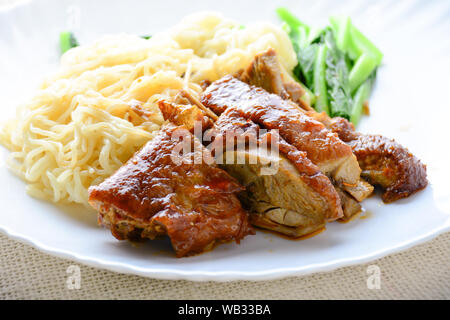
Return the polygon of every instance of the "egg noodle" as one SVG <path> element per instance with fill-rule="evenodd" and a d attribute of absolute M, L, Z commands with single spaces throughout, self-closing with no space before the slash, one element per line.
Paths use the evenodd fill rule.
<path fill-rule="evenodd" d="M 287 70 L 292 70 L 297 62 L 290 40 L 280 28 L 268 23 L 257 23 L 244 27 L 215 13 L 203 13 L 189 16 L 168 31 L 154 35 L 149 41 L 134 35 L 122 34 L 104 37 L 93 44 L 73 48 L 63 55 L 58 72 L 45 80 L 33 99 L 18 109 L 16 117 L 5 124 L 0 130 L 0 142 L 12 151 L 7 165 L 27 182 L 27 192 L 33 196 L 56 202 L 73 202 L 87 205 L 88 187 L 99 183 L 112 174 L 157 133 L 163 121 L 156 102 L 162 98 L 171 99 L 183 88 L 198 98 L 201 91 L 200 83 L 204 80 L 214 81 L 227 74 L 232 74 L 246 66 L 257 53 L 272 47 L 276 50 Z"/>

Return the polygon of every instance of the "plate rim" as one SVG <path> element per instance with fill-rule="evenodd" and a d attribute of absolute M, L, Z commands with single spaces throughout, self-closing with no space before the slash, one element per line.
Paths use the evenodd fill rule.
<path fill-rule="evenodd" d="M 126 263 L 108 262 L 102 259 L 91 257 L 85 255 L 43 244 L 38 240 L 34 240 L 30 237 L 14 231 L 4 226 L 0 225 L 0 232 L 6 235 L 8 238 L 30 246 L 42 252 L 54 257 L 71 260 L 91 267 L 98 268 L 118 273 L 136 275 L 148 278 L 163 280 L 184 280 L 200 282 L 214 281 L 219 282 L 244 281 L 260 281 L 277 280 L 290 277 L 295 277 L 318 273 L 330 272 L 339 268 L 365 264 L 392 254 L 401 252 L 432 240 L 438 236 L 445 233 L 450 232 L 450 217 L 442 226 L 391 247 L 355 257 L 349 257 L 331 261 L 324 263 L 312 264 L 300 267 L 278 268 L 255 272 L 245 272 L 241 271 L 237 272 L 224 271 L 218 272 L 196 271 L 187 271 L 170 269 L 146 268 L 137 267 Z"/>

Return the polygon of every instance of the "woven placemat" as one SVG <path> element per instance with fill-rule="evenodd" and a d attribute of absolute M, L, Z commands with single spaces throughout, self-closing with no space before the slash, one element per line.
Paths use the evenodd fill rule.
<path fill-rule="evenodd" d="M 0 299 L 450 299 L 450 232 L 429 242 L 406 251 L 377 260 L 369 264 L 342 268 L 332 272 L 272 281 L 259 282 L 239 281 L 224 283 L 157 280 L 130 275 L 125 275 L 84 266 L 77 263 L 44 254 L 31 247 L 9 239 L 5 235 L 0 235 Z M 369 265 L 377 265 L 380 271 L 380 289 L 369 289 L 367 283 L 369 275 L 367 271 Z M 79 266 L 81 282 L 79 288 L 67 279 L 75 274 L 66 272 L 71 265 Z"/>

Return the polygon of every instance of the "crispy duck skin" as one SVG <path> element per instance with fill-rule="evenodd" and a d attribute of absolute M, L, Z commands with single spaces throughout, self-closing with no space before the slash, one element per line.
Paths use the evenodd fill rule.
<path fill-rule="evenodd" d="M 349 142 L 356 139 L 361 134 L 355 131 L 354 125 L 345 118 L 337 117 L 332 118 L 328 116 L 324 111 L 320 113 L 315 111 L 306 111 L 305 113 L 312 118 L 324 124 L 324 126 L 333 132 L 336 133 L 341 140 L 348 143 Z"/>
<path fill-rule="evenodd" d="M 246 190 L 240 193 L 239 197 L 246 208 L 251 212 L 250 219 L 252 224 L 259 227 L 272 230 L 293 237 L 298 237 L 318 230 L 324 227 L 325 223 L 343 217 L 340 197 L 327 177 L 320 172 L 319 168 L 308 159 L 305 152 L 300 152 L 272 131 L 261 133 L 260 127 L 250 120 L 243 118 L 238 110 L 230 108 L 223 113 L 214 124 L 212 130 L 205 132 L 214 141 L 209 147 L 217 159 L 221 159 L 221 167 L 245 186 Z M 202 121 L 200 109 L 193 113 L 194 106 L 178 105 L 164 101 L 160 101 L 159 106 L 163 113 L 165 119 L 191 128 L 194 121 Z M 270 163 L 274 163 L 278 166 L 272 174 L 260 174 Z M 278 145 L 279 154 L 269 154 L 268 149 L 272 140 Z M 172 111 L 166 113 L 167 108 Z M 242 162 L 237 163 L 239 157 Z M 227 145 L 228 138 L 231 143 Z M 227 164 L 228 158 L 232 160 Z"/>
<path fill-rule="evenodd" d="M 251 212 L 250 219 L 255 226 L 279 232 L 292 237 L 298 237 L 318 230 L 324 227 L 326 222 L 335 220 L 343 216 L 340 198 L 330 181 L 306 156 L 306 152 L 301 152 L 286 142 L 273 131 L 262 132 L 257 124 L 243 117 L 238 110 L 231 108 L 222 113 L 214 125 L 211 135 L 215 137 L 212 149 L 218 150 L 218 144 L 226 148 L 221 167 L 245 186 L 246 190 L 240 193 L 240 198 L 247 209 Z M 270 174 L 261 173 L 269 162 L 278 166 L 275 171 Z M 268 154 L 266 147 L 274 147 L 273 143 L 278 145 L 279 154 Z M 229 163 L 225 162 L 227 158 L 232 159 Z M 228 143 L 227 139 L 232 139 L 232 144 Z M 245 161 L 237 162 L 237 158 Z M 216 158 L 222 156 L 216 153 Z M 252 146 L 250 140 L 254 142 Z"/>
<path fill-rule="evenodd" d="M 213 120 L 205 115 L 197 106 L 189 104 L 185 104 L 175 103 L 164 100 L 160 100 L 158 103 L 159 108 L 161 111 L 164 119 L 178 126 L 183 126 L 191 132 L 194 132 L 194 127 L 195 123 L 201 124 L 201 128 L 204 129 L 210 128 L 213 124 Z"/>
<path fill-rule="evenodd" d="M 110 228 L 114 236 L 119 239 L 142 240 L 146 238 L 153 239 L 157 236 L 167 234 L 178 257 L 193 255 L 210 249 L 217 243 L 234 240 L 237 242 L 245 236 L 253 233 L 248 218 L 248 214 L 241 206 L 236 193 L 243 190 L 236 180 L 214 164 L 209 165 L 203 161 L 197 165 L 193 160 L 195 156 L 211 157 L 210 153 L 185 128 L 167 124 L 154 139 L 149 142 L 114 174 L 99 185 L 89 187 L 89 202 L 99 213 L 99 222 Z M 179 141 L 173 136 L 177 130 L 182 130 L 191 137 L 197 151 L 180 156 L 183 161 L 177 164 L 173 160 L 172 154 Z"/>
<path fill-rule="evenodd" d="M 353 155 L 351 147 L 346 144 L 334 133 L 329 130 L 320 122 L 313 119 L 304 113 L 299 111 L 299 106 L 290 101 L 283 100 L 280 96 L 269 93 L 263 89 L 252 86 L 230 76 L 226 76 L 210 85 L 202 95 L 202 103 L 219 115 L 228 108 L 233 108 L 239 110 L 242 116 L 253 121 L 266 129 L 278 129 L 281 137 L 299 150 L 306 152 L 308 158 L 319 167 L 322 172 L 337 181 L 351 185 L 356 185 L 359 180 L 361 171 L 355 156 Z"/>
<path fill-rule="evenodd" d="M 254 60 L 244 72 L 240 74 L 240 79 L 249 84 L 261 87 L 269 92 L 277 94 L 286 99 L 296 102 L 303 112 L 312 118 L 324 124 L 326 128 L 338 135 L 341 140 L 349 144 L 357 158 L 362 171 L 362 176 L 371 183 L 382 187 L 385 191 L 382 199 L 386 202 L 391 202 L 408 196 L 426 187 L 427 183 L 425 166 L 405 148 L 396 142 L 385 137 L 374 135 L 366 135 L 356 132 L 352 123 L 341 117 L 330 118 L 326 113 L 318 113 L 302 101 L 298 101 L 296 93 L 301 92 L 302 88 L 298 83 L 284 80 L 287 73 L 278 61 L 276 53 L 272 48 L 256 56 Z M 344 186 L 345 190 L 351 194 L 359 202 L 371 193 L 371 187 L 362 181 L 355 187 Z M 339 192 L 342 196 L 343 204 L 348 203 L 344 198 L 345 194 Z M 346 207 L 357 208 L 352 205 Z M 343 212 L 349 212 L 345 208 Z"/>
<path fill-rule="evenodd" d="M 313 114 L 308 112 L 310 116 L 321 122 L 351 146 L 353 152 L 357 158 L 362 171 L 361 175 L 369 182 L 374 185 L 381 187 L 384 191 L 382 198 L 385 203 L 389 203 L 409 196 L 425 188 L 428 184 L 426 170 L 426 166 L 406 148 L 393 140 L 380 135 L 363 134 L 355 131 L 354 125 L 344 118 L 330 118 L 324 113 L 317 113 Z"/>
<path fill-rule="evenodd" d="M 367 179 L 370 183 L 380 186 L 384 191 L 382 198 L 385 203 L 389 203 L 409 196 L 425 188 L 428 183 L 426 176 L 426 166 L 405 148 L 393 140 L 379 135 L 367 135 L 362 134 L 348 143 L 357 157 L 362 170 L 362 176 Z"/>
<path fill-rule="evenodd" d="M 318 114 L 302 97 L 304 94 L 304 90 L 300 84 L 292 78 L 280 63 L 275 50 L 270 49 L 257 55 L 247 68 L 239 74 L 239 79 L 248 84 L 263 88 L 270 93 L 275 93 L 299 110 L 297 112 L 305 113 L 309 116 Z M 370 195 L 373 191 L 373 186 L 364 181 L 360 178 L 357 183 L 341 183 L 338 181 L 334 181 L 335 187 L 340 197 L 344 214 L 343 220 L 347 220 L 361 211 L 361 207 L 358 203 Z M 326 119 L 319 118 L 319 123 Z M 330 128 L 324 123 L 329 130 Z"/>
<path fill-rule="evenodd" d="M 275 50 L 271 48 L 257 55 L 251 63 L 239 76 L 240 80 L 248 84 L 265 89 L 267 92 L 276 94 L 285 100 L 289 99 L 298 104 L 305 110 L 315 110 L 302 98 L 305 94 L 305 91 L 284 69 L 279 62 Z"/>

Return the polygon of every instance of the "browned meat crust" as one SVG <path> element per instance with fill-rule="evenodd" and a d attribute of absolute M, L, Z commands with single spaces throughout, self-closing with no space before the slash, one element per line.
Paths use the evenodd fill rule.
<path fill-rule="evenodd" d="M 335 179 L 351 184 L 356 184 L 359 179 L 360 171 L 357 161 L 352 152 L 351 148 L 338 138 L 338 136 L 330 131 L 321 123 L 312 119 L 304 113 L 299 111 L 299 107 L 295 103 L 284 100 L 279 96 L 268 92 L 260 88 L 250 86 L 243 82 L 230 76 L 226 76 L 210 85 L 202 96 L 202 103 L 219 115 L 229 107 L 238 110 L 244 118 L 250 119 L 259 125 L 267 129 L 278 129 L 281 137 L 299 150 L 306 152 L 308 159 L 318 166 L 323 173 L 330 175 Z"/>
<path fill-rule="evenodd" d="M 307 158 L 306 153 L 298 150 L 272 131 L 261 134 L 259 126 L 243 117 L 238 110 L 229 108 L 221 115 L 213 127 L 214 144 L 226 145 L 226 138 L 230 137 L 238 145 L 233 136 L 253 138 L 260 149 L 263 141 L 273 142 L 267 145 L 274 147 L 273 143 L 276 143 L 280 154 L 277 158 L 279 167 L 275 174 L 262 177 L 258 173 L 262 167 L 258 164 L 252 165 L 251 163 L 241 164 L 225 164 L 221 166 L 243 183 L 252 185 L 249 189 L 249 198 L 258 198 L 253 200 L 253 211 L 259 212 L 255 207 L 261 207 L 260 203 L 254 204 L 262 201 L 266 203 L 264 210 L 277 208 L 285 211 L 289 211 L 291 215 L 300 215 L 309 217 L 308 226 L 298 226 L 311 230 L 314 224 L 321 228 L 326 221 L 333 221 L 342 216 L 342 210 L 339 196 L 336 192 L 330 180 Z M 241 138 L 242 145 L 235 147 L 250 156 L 256 155 Z M 293 193 L 286 197 L 286 193 Z M 256 181 L 262 181 L 259 185 Z M 279 181 L 285 181 L 281 185 Z"/>
<path fill-rule="evenodd" d="M 247 84 L 256 86 L 264 89 L 270 93 L 276 94 L 284 99 L 295 102 L 299 112 L 304 113 L 316 120 L 322 123 L 333 132 L 341 132 L 342 136 L 347 135 L 354 134 L 354 130 L 353 125 L 347 121 L 340 121 L 340 118 L 330 118 L 324 113 L 318 113 L 306 103 L 302 97 L 304 94 L 304 89 L 284 70 L 277 57 L 275 50 L 270 49 L 257 55 L 245 71 L 239 74 L 239 79 Z M 343 219 L 348 220 L 353 215 L 360 211 L 361 207 L 355 200 L 361 201 L 373 192 L 373 187 L 364 181 L 360 180 L 356 183 L 344 183 L 334 182 L 337 191 L 340 196 L 344 215 Z"/>
<path fill-rule="evenodd" d="M 428 184 L 426 172 L 426 166 L 403 146 L 393 140 L 380 135 L 375 135 L 363 134 L 356 132 L 354 126 L 347 120 L 343 118 L 330 118 L 324 113 L 316 113 L 308 112 L 308 115 L 321 122 L 332 131 L 338 134 L 339 138 L 349 144 L 357 158 L 362 171 L 361 176 L 372 184 L 379 186 L 385 191 L 382 197 L 383 201 L 387 203 L 408 197 L 414 193 L 425 188 Z"/>
<path fill-rule="evenodd" d="M 158 103 L 159 108 L 161 111 L 164 119 L 173 123 L 178 126 L 183 126 L 187 128 L 190 132 L 194 132 L 194 125 L 197 123 L 201 124 L 201 129 L 204 130 L 211 127 L 214 122 L 202 112 L 197 106 L 189 104 L 178 104 L 162 100 L 161 99 Z"/>
<path fill-rule="evenodd" d="M 359 133 L 355 131 L 354 125 L 345 118 L 337 117 L 331 118 L 324 112 L 319 113 L 314 111 L 306 112 L 307 115 L 316 120 L 324 124 L 328 129 L 337 134 L 342 141 L 347 142 L 354 140 L 358 137 Z"/>
<path fill-rule="evenodd" d="M 113 175 L 99 185 L 89 188 L 89 202 L 99 213 L 99 221 L 109 227 L 116 238 L 138 240 L 145 238 L 152 239 L 159 235 L 167 234 L 170 238 L 178 258 L 203 252 L 218 242 L 234 240 L 238 242 L 245 236 L 253 232 L 248 220 L 248 215 L 242 208 L 235 194 L 243 189 L 233 178 L 214 164 L 208 165 L 203 161 L 199 164 L 193 161 L 194 157 L 202 156 L 212 158 L 210 154 L 193 135 L 184 128 L 168 124 L 163 127 L 158 136 L 149 142 Z M 179 142 L 174 136 L 178 130 L 184 130 L 184 134 L 190 135 L 197 152 L 181 156 L 182 163 L 172 161 L 172 154 Z"/>
<path fill-rule="evenodd" d="M 379 135 L 364 135 L 360 134 L 356 139 L 349 142 L 354 153 L 357 157 L 362 170 L 362 176 L 368 180 L 372 184 L 381 186 L 385 190 L 382 196 L 383 201 L 387 203 L 395 201 L 402 198 L 408 197 L 412 194 L 423 189 L 427 186 L 426 169 L 425 165 L 405 148 L 393 140 L 387 138 Z"/>
<path fill-rule="evenodd" d="M 304 99 L 305 91 L 298 82 L 295 81 L 284 69 L 280 64 L 275 50 L 271 48 L 266 51 L 256 55 L 251 64 L 239 75 L 239 79 L 247 84 L 262 88 L 271 93 L 277 94 L 284 99 L 289 99 L 298 104 L 305 110 L 313 110 Z"/>

